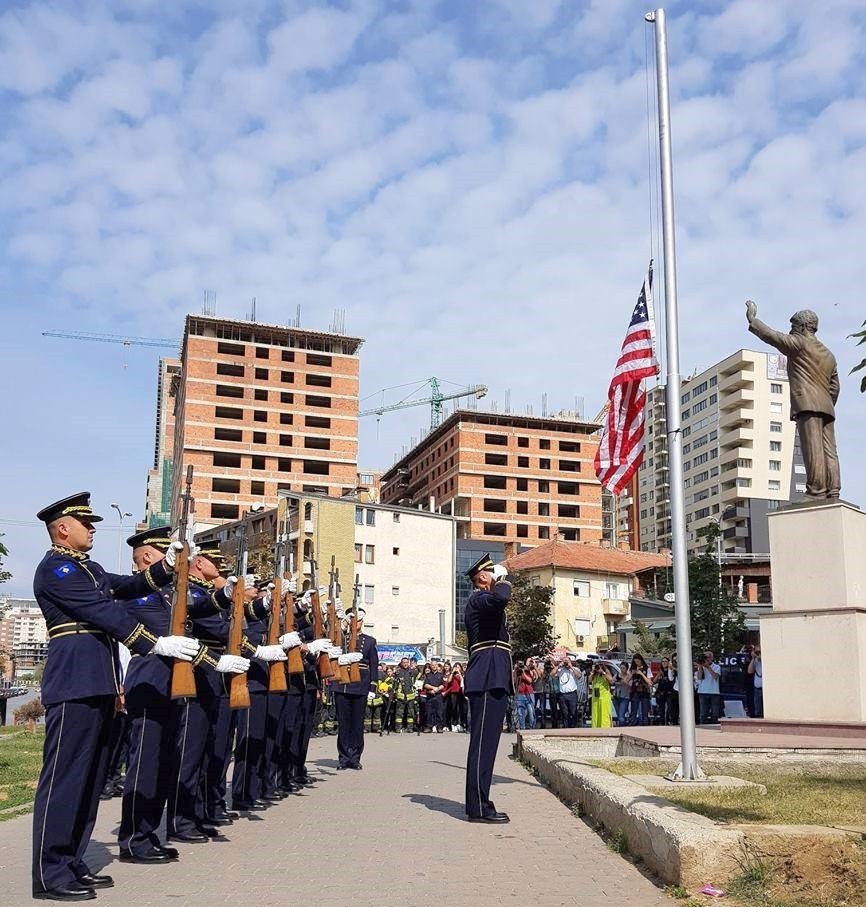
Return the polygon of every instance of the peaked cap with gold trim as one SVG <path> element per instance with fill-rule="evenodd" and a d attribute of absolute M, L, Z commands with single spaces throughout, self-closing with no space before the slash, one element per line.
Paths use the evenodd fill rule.
<path fill-rule="evenodd" d="M 37 513 L 37 518 L 47 524 L 63 516 L 72 516 L 91 523 L 103 520 L 103 517 L 96 515 L 92 510 L 90 504 L 90 492 L 85 491 L 70 496 L 47 506 Z"/>
<path fill-rule="evenodd" d="M 466 575 L 472 580 L 480 571 L 489 571 L 493 569 L 494 564 L 489 553 L 485 553 L 479 560 L 466 571 Z"/>
<path fill-rule="evenodd" d="M 134 549 L 146 545 L 151 546 L 165 552 L 172 542 L 172 527 L 168 526 L 163 526 L 146 529 L 129 537 L 126 541 L 129 546 Z"/>

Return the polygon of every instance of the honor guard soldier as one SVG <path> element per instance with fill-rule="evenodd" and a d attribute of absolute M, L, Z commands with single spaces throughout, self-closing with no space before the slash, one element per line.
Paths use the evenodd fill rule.
<path fill-rule="evenodd" d="M 505 610 L 511 595 L 511 584 L 505 579 L 506 571 L 501 565 L 494 565 L 488 553 L 467 571 L 475 590 L 468 600 L 465 611 L 465 622 L 469 646 L 469 659 L 465 674 L 465 689 L 470 705 L 470 739 L 467 766 L 465 811 L 470 822 L 504 823 L 510 821 L 506 813 L 496 811 L 489 795 L 496 755 L 509 696 L 513 691 L 513 670 Z"/>
<path fill-rule="evenodd" d="M 347 666 L 358 662 L 361 678 L 359 682 L 344 684 L 332 682 L 333 693 L 338 725 L 337 741 L 338 757 L 338 769 L 362 769 L 361 758 L 364 747 L 364 717 L 369 694 L 378 678 L 378 653 L 375 638 L 362 632 L 365 614 L 364 610 L 351 608 L 347 613 L 348 619 L 359 621 L 359 632 L 357 638 L 357 651 L 338 655 L 338 664 Z"/>
<path fill-rule="evenodd" d="M 124 789 L 121 820 L 118 838 L 121 862 L 157 864 L 178 858 L 177 849 L 161 845 L 158 832 L 176 770 L 174 758 L 179 719 L 183 701 L 171 699 L 172 660 L 164 657 L 143 658 L 134 655 L 127 671 L 125 687 L 127 709 L 129 716 L 129 760 Z M 127 611 L 156 635 L 168 634 L 171 620 L 171 587 L 166 587 L 125 603 Z M 171 527 L 160 527 L 135 534 L 127 539 L 136 569 L 143 571 L 162 560 L 171 544 Z M 202 645 L 192 663 L 197 669 L 225 673 L 244 673 L 249 667 L 248 659 L 214 653 Z"/>
<path fill-rule="evenodd" d="M 50 505 L 36 515 L 46 524 L 52 545 L 35 571 L 34 593 L 46 622 L 49 638 L 48 654 L 42 681 L 42 701 L 46 708 L 46 728 L 42 769 L 36 792 L 33 821 L 33 898 L 76 902 L 96 897 L 94 889 L 114 885 L 110 877 L 93 875 L 84 862 L 106 773 L 111 720 L 120 690 L 118 639 L 137 655 L 161 655 L 192 661 L 200 647 L 192 638 L 155 635 L 114 601 L 148 594 L 168 583 L 180 545 L 170 545 L 163 560 L 133 576 L 110 575 L 87 555 L 93 544 L 94 524 L 102 519 L 91 510 L 89 492 L 82 492 Z"/>

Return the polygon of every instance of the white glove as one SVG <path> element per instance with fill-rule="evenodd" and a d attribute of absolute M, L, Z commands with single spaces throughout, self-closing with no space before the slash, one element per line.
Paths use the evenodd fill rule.
<path fill-rule="evenodd" d="M 329 650 L 331 647 L 330 639 L 324 638 L 311 641 L 307 645 L 308 652 L 312 655 L 318 655 Z"/>
<path fill-rule="evenodd" d="M 298 632 L 289 632 L 280 637 L 279 642 L 280 646 L 285 650 L 297 647 L 303 644 Z"/>
<path fill-rule="evenodd" d="M 230 575 L 226 578 L 226 582 L 224 588 L 225 595 L 229 598 L 232 598 L 233 596 L 234 589 L 238 581 L 238 577 L 235 575 Z"/>
<path fill-rule="evenodd" d="M 246 574 L 243 579 L 244 579 L 244 588 L 247 589 L 255 588 L 257 584 L 257 577 L 253 574 Z"/>
<path fill-rule="evenodd" d="M 338 659 L 343 653 L 342 647 L 331 646 L 328 652 L 329 658 L 334 659 Z"/>
<path fill-rule="evenodd" d="M 339 620 L 344 620 L 346 616 L 343 605 L 342 600 L 338 597 L 335 601 L 335 611 L 336 615 Z"/>
<path fill-rule="evenodd" d="M 329 591 L 327 586 L 318 586 L 317 590 L 320 598 L 323 601 L 327 601 Z"/>
<path fill-rule="evenodd" d="M 344 657 L 348 659 L 348 664 L 357 663 L 361 662 L 362 658 L 362 653 L 354 652 L 345 655 Z"/>
<path fill-rule="evenodd" d="M 243 657 L 231 655 L 222 655 L 219 659 L 215 670 L 221 673 L 239 674 L 246 673 L 250 667 L 250 660 Z"/>
<path fill-rule="evenodd" d="M 284 582 L 284 591 L 286 594 L 290 594 L 294 595 L 297 591 L 298 584 L 297 579 L 293 578 Z"/>
<path fill-rule="evenodd" d="M 495 582 L 507 576 L 508 573 L 505 567 L 499 564 L 493 566 L 492 571 L 491 570 Z"/>
<path fill-rule="evenodd" d="M 175 658 L 184 661 L 192 661 L 199 651 L 200 643 L 195 639 L 184 636 L 163 636 L 158 638 L 151 651 L 152 654 Z"/>
<path fill-rule="evenodd" d="M 375 699 L 375 694 L 372 691 L 368 692 L 367 697 L 368 701 L 371 701 Z"/>
<path fill-rule="evenodd" d="M 268 662 L 285 661 L 287 658 L 281 645 L 259 645 L 256 650 L 255 657 Z"/>
<path fill-rule="evenodd" d="M 199 546 L 192 545 L 190 549 L 189 558 L 190 561 L 200 553 L 201 549 Z"/>
<path fill-rule="evenodd" d="M 271 605 L 272 598 L 272 594 L 275 587 L 274 583 L 269 583 L 265 589 L 261 597 L 262 602 L 265 608 L 269 610 Z"/>
<path fill-rule="evenodd" d="M 313 593 L 308 589 L 300 598 L 295 598 L 295 607 L 302 611 L 309 611 L 313 601 Z"/>
<path fill-rule="evenodd" d="M 341 666 L 347 666 L 351 663 L 351 659 L 349 654 L 342 654 L 338 656 L 338 664 Z"/>
<path fill-rule="evenodd" d="M 166 551 L 165 560 L 169 568 L 174 569 L 176 564 L 178 553 L 184 549 L 184 543 L 176 540 L 171 543 Z"/>

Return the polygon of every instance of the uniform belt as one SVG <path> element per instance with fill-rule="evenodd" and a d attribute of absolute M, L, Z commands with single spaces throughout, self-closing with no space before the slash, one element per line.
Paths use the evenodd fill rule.
<path fill-rule="evenodd" d="M 470 656 L 484 650 L 493 649 L 501 649 L 510 653 L 512 650 L 511 643 L 504 641 L 498 640 L 496 641 L 481 642 L 470 646 Z"/>
<path fill-rule="evenodd" d="M 224 643 L 214 640 L 210 640 L 202 638 L 198 638 L 199 644 L 218 652 L 224 652 L 226 647 Z"/>
<path fill-rule="evenodd" d="M 69 635 L 87 634 L 91 635 L 106 636 L 105 632 L 80 622 L 67 622 L 48 628 L 48 635 L 50 640 Z"/>

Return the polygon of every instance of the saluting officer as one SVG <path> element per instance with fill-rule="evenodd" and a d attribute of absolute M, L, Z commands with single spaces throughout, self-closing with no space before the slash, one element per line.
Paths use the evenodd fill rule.
<path fill-rule="evenodd" d="M 505 823 L 510 820 L 506 813 L 496 811 L 489 795 L 495 759 L 507 706 L 508 697 L 513 691 L 513 674 L 510 643 L 506 623 L 505 609 L 511 595 L 511 583 L 505 579 L 506 571 L 501 565 L 495 565 L 487 554 L 467 571 L 475 589 L 466 605 L 465 622 L 469 645 L 469 659 L 464 678 L 465 691 L 470 702 L 470 739 L 467 766 L 465 811 L 470 822 Z"/>
<path fill-rule="evenodd" d="M 181 544 L 170 545 L 164 560 L 130 577 L 109 574 L 86 554 L 93 548 L 94 524 L 102 519 L 91 510 L 89 492 L 81 492 L 42 509 L 36 516 L 46 524 L 52 545 L 36 569 L 33 591 L 46 621 L 49 637 L 48 656 L 42 680 L 42 701 L 47 710 L 43 765 L 35 796 L 33 830 L 33 898 L 76 901 L 95 898 L 94 888 L 113 886 L 111 877 L 94 875 L 84 862 L 106 773 L 111 724 L 116 698 L 120 693 L 118 639 L 136 655 L 156 654 L 191 661 L 200 648 L 193 638 L 155 635 L 115 602 L 115 598 L 130 599 L 157 589 L 167 583 Z"/>
<path fill-rule="evenodd" d="M 362 769 L 361 758 L 364 747 L 364 718 L 368 694 L 373 689 L 378 677 L 378 653 L 375 638 L 360 631 L 357 637 L 358 652 L 339 654 L 338 664 L 348 666 L 355 662 L 359 664 L 361 680 L 355 683 L 342 684 L 331 681 L 338 724 L 337 744 L 338 754 L 338 769 Z M 347 614 L 350 621 L 357 620 L 362 631 L 365 614 L 363 609 L 350 608 Z"/>
<path fill-rule="evenodd" d="M 157 834 L 176 769 L 174 756 L 182 700 L 171 700 L 172 660 L 163 657 L 145 658 L 133 656 L 127 671 L 125 684 L 127 709 L 129 716 L 129 761 L 125 780 L 119 836 L 120 862 L 156 864 L 178 859 L 176 848 L 163 846 Z M 171 618 L 171 587 L 167 586 L 125 603 L 128 612 L 139 620 L 152 632 L 158 635 L 169 632 Z M 143 571 L 162 560 L 171 544 L 171 527 L 158 527 L 135 534 L 127 539 L 135 566 Z M 202 646 L 192 662 L 197 669 L 225 673 L 242 673 L 249 668 L 249 660 L 237 656 L 219 655 Z"/>

